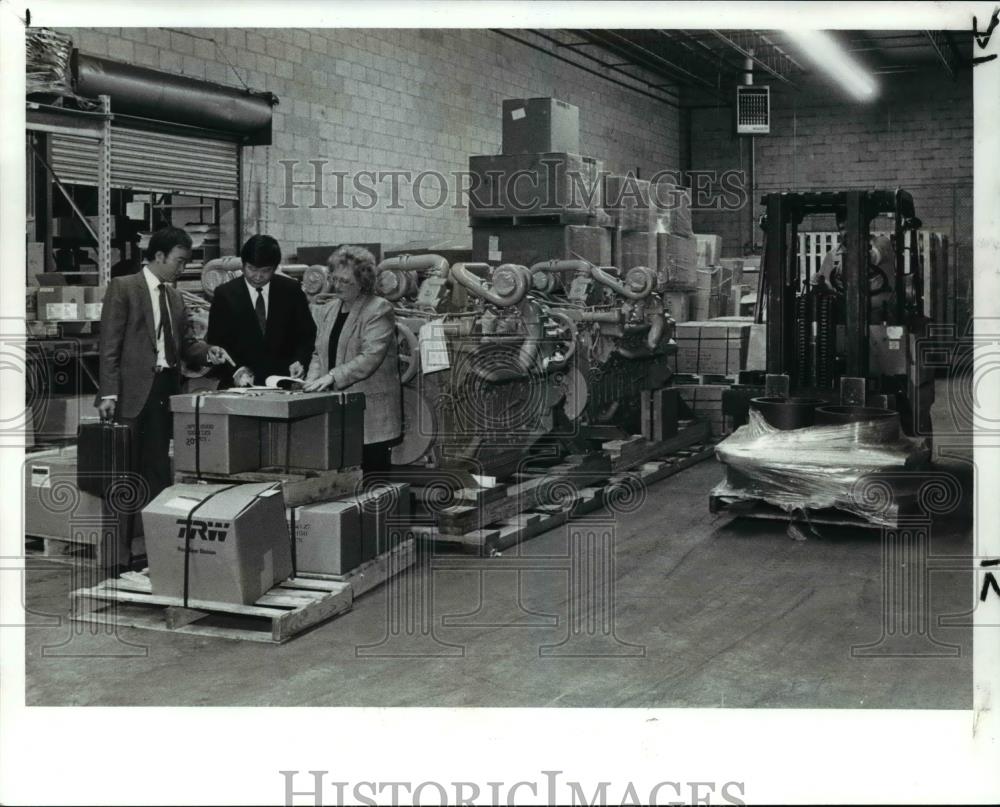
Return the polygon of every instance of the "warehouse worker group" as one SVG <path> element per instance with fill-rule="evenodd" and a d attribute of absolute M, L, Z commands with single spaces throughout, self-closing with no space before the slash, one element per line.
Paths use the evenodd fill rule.
<path fill-rule="evenodd" d="M 212 298 L 206 342 L 193 337 L 183 296 L 173 285 L 185 267 L 192 245 L 191 237 L 181 228 L 167 227 L 152 234 L 145 254 L 146 264 L 135 274 L 112 279 L 105 294 L 101 320 L 99 389 L 96 402 L 101 418 L 130 425 L 134 463 L 149 489 L 143 495 L 149 501 L 172 483 L 169 450 L 172 428 L 170 397 L 180 393 L 180 364 L 213 365 L 221 387 L 262 385 L 269 376 L 290 376 L 303 382 L 303 391 L 348 390 L 366 394 L 363 470 L 368 473 L 388 470 L 390 446 L 402 432 L 401 395 L 397 367 L 394 311 L 388 301 L 374 295 L 376 269 L 373 255 L 362 247 L 342 246 L 329 257 L 331 292 L 328 304 L 311 306 L 297 282 L 276 272 L 282 256 L 278 242 L 269 235 L 252 235 L 241 249 L 242 274 L 217 288 Z"/>

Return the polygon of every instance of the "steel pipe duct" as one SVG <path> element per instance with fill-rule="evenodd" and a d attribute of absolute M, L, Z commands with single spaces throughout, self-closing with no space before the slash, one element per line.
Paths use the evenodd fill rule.
<path fill-rule="evenodd" d="M 272 108 L 278 101 L 272 93 L 241 90 L 143 67 L 139 67 L 76 52 L 72 61 L 73 80 L 76 93 L 92 99 L 104 94 L 111 97 L 111 112 L 242 135 L 245 142 L 257 145 L 270 144 Z"/>

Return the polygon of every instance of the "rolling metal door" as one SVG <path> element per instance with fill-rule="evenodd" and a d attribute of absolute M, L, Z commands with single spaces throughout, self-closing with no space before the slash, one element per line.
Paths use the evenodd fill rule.
<path fill-rule="evenodd" d="M 235 142 L 116 127 L 112 128 L 111 187 L 184 194 L 234 200 L 239 198 L 238 167 L 238 146 Z M 62 182 L 97 186 L 98 145 L 93 141 L 59 135 L 52 135 L 52 167 Z"/>

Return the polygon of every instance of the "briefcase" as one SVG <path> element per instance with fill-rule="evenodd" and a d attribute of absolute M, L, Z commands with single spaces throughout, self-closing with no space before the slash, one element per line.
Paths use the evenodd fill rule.
<path fill-rule="evenodd" d="M 136 474 L 138 470 L 135 466 L 131 427 L 125 424 L 102 421 L 81 424 L 78 434 L 77 457 L 77 483 L 80 490 L 103 498 L 116 480 L 127 480 L 129 474 Z M 133 498 L 123 489 L 119 494 L 127 499 Z"/>

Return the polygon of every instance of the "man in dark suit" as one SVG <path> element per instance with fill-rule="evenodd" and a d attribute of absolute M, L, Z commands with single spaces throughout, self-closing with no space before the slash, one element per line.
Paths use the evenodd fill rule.
<path fill-rule="evenodd" d="M 298 282 L 275 273 L 282 256 L 277 240 L 267 235 L 254 235 L 246 242 L 241 251 L 243 275 L 215 288 L 209 316 L 207 340 L 225 349 L 236 366 L 231 383 L 238 386 L 262 385 L 271 374 L 303 378 L 313 352 L 316 327 L 305 295 Z"/>
<path fill-rule="evenodd" d="M 179 393 L 179 364 L 181 360 L 196 365 L 204 363 L 219 364 L 225 360 L 225 352 L 196 339 L 189 331 L 187 314 L 182 295 L 172 285 L 183 270 L 192 245 L 189 235 L 179 228 L 167 227 L 152 234 L 146 253 L 147 265 L 136 274 L 111 279 L 103 300 L 99 348 L 100 364 L 97 408 L 103 420 L 116 418 L 132 427 L 136 466 L 150 488 L 143 504 L 173 483 L 170 472 L 169 444 L 173 432 L 169 397 Z M 128 543 L 118 554 L 122 565 L 128 560 Z"/>

